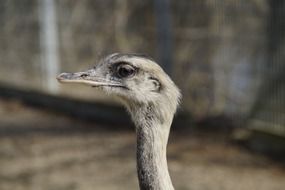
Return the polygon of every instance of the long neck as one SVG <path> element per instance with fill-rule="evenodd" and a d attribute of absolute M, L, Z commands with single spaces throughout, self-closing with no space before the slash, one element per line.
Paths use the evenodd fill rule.
<path fill-rule="evenodd" d="M 170 126 L 172 121 L 172 116 L 166 120 L 160 119 L 150 107 L 142 107 L 144 108 L 135 111 L 133 117 L 136 125 L 137 141 L 137 169 L 140 188 L 142 190 L 172 190 L 174 189 L 169 175 L 167 163 L 166 152 Z"/>

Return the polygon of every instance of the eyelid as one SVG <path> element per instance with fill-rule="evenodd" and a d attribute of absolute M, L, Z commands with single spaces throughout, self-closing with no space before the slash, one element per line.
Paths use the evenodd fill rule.
<path fill-rule="evenodd" d="M 114 69 L 116 71 L 122 66 L 126 65 L 134 69 L 134 70 L 136 73 L 139 69 L 133 65 L 128 62 L 122 61 L 117 63 L 116 62 Z"/>
<path fill-rule="evenodd" d="M 116 67 L 118 67 L 126 65 L 134 68 L 137 68 L 135 67 L 131 64 L 129 62 L 121 61 L 122 62 L 118 62 L 116 65 Z"/>
<path fill-rule="evenodd" d="M 123 68 L 121 67 L 128 68 L 134 69 L 134 67 L 128 64 L 122 64 L 117 67 L 118 68 Z"/>

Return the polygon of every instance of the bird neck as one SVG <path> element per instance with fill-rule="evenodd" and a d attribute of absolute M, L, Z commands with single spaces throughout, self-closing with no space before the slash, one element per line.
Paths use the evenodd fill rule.
<path fill-rule="evenodd" d="M 162 120 L 160 116 L 157 115 L 157 110 L 153 110 L 154 108 L 150 106 L 143 106 L 138 109 L 132 113 L 133 120 L 135 121 L 137 138 L 137 169 L 140 188 L 142 190 L 172 190 L 174 189 L 169 175 L 167 163 L 166 152 L 167 145 L 170 127 L 172 120 L 172 116 L 166 120 Z"/>
<path fill-rule="evenodd" d="M 143 128 L 137 128 L 137 169 L 139 181 L 140 189 L 143 190 L 169 190 L 174 189 L 169 175 L 167 163 L 166 153 L 166 149 L 167 139 L 165 139 L 166 134 L 162 134 L 152 129 L 148 128 L 149 129 Z"/>

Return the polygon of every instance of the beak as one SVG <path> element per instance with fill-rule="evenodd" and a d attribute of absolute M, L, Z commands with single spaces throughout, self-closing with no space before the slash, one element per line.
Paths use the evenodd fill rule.
<path fill-rule="evenodd" d="M 85 72 L 67 73 L 62 73 L 57 76 L 57 80 L 61 83 L 74 83 L 85 84 L 89 86 L 96 87 L 104 86 L 119 87 L 124 87 L 120 82 L 107 80 L 102 77 L 96 76 L 93 75 L 95 74 L 89 74 L 91 73 L 87 71 Z"/>

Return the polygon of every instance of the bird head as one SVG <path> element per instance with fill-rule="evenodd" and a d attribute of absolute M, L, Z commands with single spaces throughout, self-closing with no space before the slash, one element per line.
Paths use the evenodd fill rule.
<path fill-rule="evenodd" d="M 73 73 L 63 73 L 57 76 L 58 82 L 67 83 L 76 83 L 85 84 L 89 86 L 95 87 L 109 94 L 115 95 L 124 101 L 127 105 L 132 104 L 144 104 L 155 103 L 153 104 L 161 103 L 166 104 L 172 108 L 169 108 L 175 111 L 180 99 L 180 94 L 179 90 L 169 77 L 155 61 L 145 56 L 134 54 L 123 54 L 115 53 L 104 58 L 96 64 L 96 66 L 86 71 Z"/>

